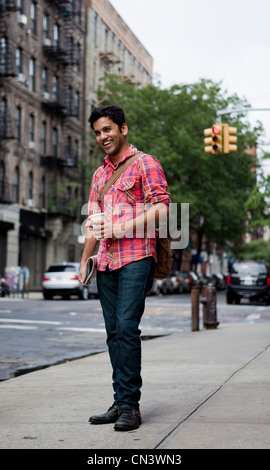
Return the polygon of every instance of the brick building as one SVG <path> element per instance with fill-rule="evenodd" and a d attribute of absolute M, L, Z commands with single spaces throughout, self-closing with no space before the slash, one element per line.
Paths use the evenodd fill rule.
<path fill-rule="evenodd" d="M 96 91 L 100 78 L 109 72 L 118 73 L 131 83 L 143 86 L 152 81 L 152 58 L 107 0 L 0 0 L 0 274 L 7 265 L 27 266 L 31 271 L 30 289 L 40 289 L 43 270 L 53 261 L 80 261 L 82 246 L 77 242 L 80 231 L 80 211 L 87 198 L 84 187 L 84 173 L 80 165 L 80 160 L 87 160 L 89 141 L 89 125 L 87 121 L 90 111 L 96 103 Z"/>

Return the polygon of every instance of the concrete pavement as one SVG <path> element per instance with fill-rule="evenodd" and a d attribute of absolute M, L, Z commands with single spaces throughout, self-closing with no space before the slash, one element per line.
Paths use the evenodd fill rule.
<path fill-rule="evenodd" d="M 141 402 L 142 424 L 138 430 L 123 433 L 114 431 L 113 424 L 98 426 L 88 424 L 89 415 L 105 412 L 112 403 L 111 370 L 107 353 L 103 353 L 27 374 L 0 383 L 0 449 L 113 449 L 150 449 L 270 449 L 270 373 L 270 322 L 259 322 L 253 323 L 237 323 L 221 324 L 216 330 L 202 330 L 198 332 L 185 332 L 143 342 L 142 374 L 144 383 Z"/>

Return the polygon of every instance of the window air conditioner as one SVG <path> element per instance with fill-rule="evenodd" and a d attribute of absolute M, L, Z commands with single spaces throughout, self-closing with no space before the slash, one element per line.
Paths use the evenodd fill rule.
<path fill-rule="evenodd" d="M 44 100 L 49 100 L 50 98 L 50 94 L 47 92 L 43 92 L 43 94 L 42 95 Z"/>
<path fill-rule="evenodd" d="M 34 149 L 35 147 L 35 142 L 34 141 L 30 141 L 29 143 L 29 147 L 30 149 Z"/>
<path fill-rule="evenodd" d="M 25 74 L 23 73 L 19 73 L 17 77 L 17 80 L 21 83 L 25 83 Z"/>
<path fill-rule="evenodd" d="M 27 16 L 22 14 L 19 14 L 18 19 L 18 23 L 22 25 L 27 25 Z"/>
<path fill-rule="evenodd" d="M 51 46 L 51 40 L 48 38 L 44 38 L 43 43 L 44 46 Z"/>
<path fill-rule="evenodd" d="M 26 204 L 29 208 L 33 208 L 34 206 L 34 200 L 32 199 L 28 199 L 27 201 L 26 199 Z"/>

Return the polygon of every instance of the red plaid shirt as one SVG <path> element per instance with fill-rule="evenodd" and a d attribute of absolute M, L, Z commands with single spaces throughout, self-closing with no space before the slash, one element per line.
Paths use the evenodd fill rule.
<path fill-rule="evenodd" d="M 140 158 L 131 164 L 110 188 L 105 197 L 104 202 L 104 209 L 101 203 L 101 192 L 106 183 L 112 175 L 116 168 L 108 155 L 105 157 L 103 165 L 97 169 L 93 176 L 89 195 L 88 216 L 98 212 L 105 212 L 105 217 L 114 222 L 123 223 L 123 221 L 132 218 L 141 213 L 147 208 L 146 204 L 149 203 L 155 204 L 161 202 L 169 205 L 171 200 L 167 191 L 167 182 L 162 168 L 159 162 L 155 157 L 145 154 Z M 105 240 L 100 241 L 98 256 L 98 270 L 104 271 L 108 264 L 109 270 L 114 270 L 119 268 L 128 263 L 147 257 L 152 256 L 156 259 L 156 244 L 154 231 L 150 234 L 145 234 L 140 231 L 135 231 L 134 234 L 126 235 L 122 238 L 111 241 Z M 119 164 L 137 153 L 137 149 L 130 144 L 128 149 L 119 163 Z M 86 226 L 92 226 L 89 217 Z"/>

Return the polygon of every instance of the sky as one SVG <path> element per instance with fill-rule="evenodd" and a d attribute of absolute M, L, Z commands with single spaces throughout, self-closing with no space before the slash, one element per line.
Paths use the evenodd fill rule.
<path fill-rule="evenodd" d="M 269 111 L 250 111 L 247 115 L 248 121 L 254 126 L 258 120 L 264 125 L 265 135 L 263 141 L 259 143 L 258 150 L 259 155 L 264 151 L 270 152 L 270 0 L 150 0 L 108 0 L 154 59 L 153 76 L 159 78 L 162 87 L 167 88 L 175 84 L 193 83 L 198 81 L 202 78 L 210 79 L 216 83 L 222 82 L 222 89 L 227 91 L 230 96 L 235 93 L 241 98 L 246 98 L 252 108 L 268 108 Z M 264 164 L 265 172 L 270 174 L 270 160 Z"/>

